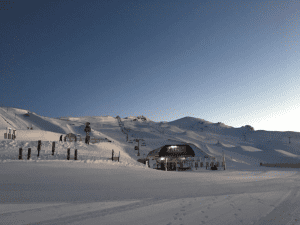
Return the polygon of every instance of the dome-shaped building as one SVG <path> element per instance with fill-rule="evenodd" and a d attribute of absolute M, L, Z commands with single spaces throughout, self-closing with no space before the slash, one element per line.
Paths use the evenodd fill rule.
<path fill-rule="evenodd" d="M 191 162 L 196 160 L 199 161 L 202 157 L 203 159 L 211 157 L 208 155 L 204 154 L 198 150 L 195 152 L 191 146 L 187 144 L 177 144 L 175 145 L 166 145 L 154 150 L 150 152 L 149 153 L 145 159 L 149 161 L 149 165 L 155 165 L 157 170 L 158 169 L 165 170 L 167 165 L 167 170 L 176 170 L 176 166 L 178 170 L 185 170 L 191 168 Z"/>

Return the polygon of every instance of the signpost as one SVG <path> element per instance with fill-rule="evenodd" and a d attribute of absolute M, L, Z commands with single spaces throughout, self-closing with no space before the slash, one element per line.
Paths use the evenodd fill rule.
<path fill-rule="evenodd" d="M 88 122 L 86 122 L 86 126 L 84 130 L 86 133 L 85 143 L 89 144 L 90 137 L 89 136 L 89 132 L 91 132 L 91 129 L 89 125 L 91 124 Z"/>

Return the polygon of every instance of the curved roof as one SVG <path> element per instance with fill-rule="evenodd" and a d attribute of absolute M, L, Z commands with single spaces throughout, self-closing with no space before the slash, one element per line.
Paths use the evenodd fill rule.
<path fill-rule="evenodd" d="M 195 157 L 195 153 L 192 148 L 188 145 L 180 144 L 182 145 L 166 145 L 151 151 L 148 153 L 147 158 L 158 158 L 164 156 L 170 156 L 174 157 L 185 156 Z M 177 147 L 172 147 L 172 146 L 176 146 Z"/>
<path fill-rule="evenodd" d="M 166 146 L 162 147 L 159 153 L 159 157 L 166 156 L 171 156 L 175 157 L 182 156 L 188 156 L 195 157 L 195 153 L 192 148 L 188 145 L 164 145 Z"/>

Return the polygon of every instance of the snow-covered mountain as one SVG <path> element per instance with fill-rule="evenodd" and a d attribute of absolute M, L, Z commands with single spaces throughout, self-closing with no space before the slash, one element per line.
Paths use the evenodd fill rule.
<path fill-rule="evenodd" d="M 290 224 L 298 218 L 300 206 L 298 168 L 279 168 L 259 166 L 259 163 L 285 163 L 289 165 L 300 163 L 300 133 L 294 132 L 266 131 L 257 131 L 244 127 L 236 128 L 220 123 L 213 123 L 202 119 L 187 117 L 170 122 L 155 122 L 143 116 L 119 118 L 109 116 L 101 117 L 78 117 L 48 118 L 22 109 L 1 107 L 0 112 L 0 129 L 3 133 L 0 137 L 0 203 L 1 219 L 4 224 L 100 224 L 129 224 L 133 225 L 148 224 L 193 224 L 197 221 L 201 224 L 264 224 L 274 218 L 274 224 Z M 145 157 L 151 151 L 166 144 L 188 143 L 195 152 L 203 153 L 215 158 L 220 162 L 224 152 L 227 165 L 226 170 L 213 171 L 200 168 L 187 171 L 163 171 L 150 168 L 137 160 Z M 78 142 L 59 142 L 59 136 L 74 132 L 79 137 Z M 89 145 L 79 140 L 85 137 L 85 122 L 90 122 L 91 132 L 91 141 Z M 3 139 L 8 127 L 16 131 L 16 140 Z M 78 149 L 78 161 L 66 159 L 68 147 L 71 149 L 71 157 L 74 157 L 74 150 Z M 134 149 L 135 139 L 139 139 L 146 145 L 140 146 L 140 157 Z M 37 145 L 39 139 L 42 144 L 40 155 L 37 158 Z M 114 149 L 115 156 L 120 156 L 120 162 L 110 160 Z M 18 160 L 19 148 L 23 148 L 23 160 Z M 27 148 L 31 148 L 31 159 L 27 160 Z M 55 153 L 52 157 L 52 142 L 55 142 Z M 283 222 L 277 219 L 278 212 L 282 214 Z M 286 203 L 294 210 L 286 210 Z M 38 215 L 34 209 L 39 209 Z"/>
<path fill-rule="evenodd" d="M 49 142 L 58 141 L 61 134 L 73 133 L 83 137 L 85 136 L 84 128 L 86 122 L 90 122 L 92 130 L 90 134 L 92 139 L 107 138 L 113 141 L 110 145 L 118 152 L 131 157 L 132 161 L 136 162 L 138 158 L 133 150 L 135 142 L 129 144 L 126 140 L 128 134 L 129 141 L 135 139 L 143 139 L 146 146 L 140 148 L 141 157 L 147 154 L 152 150 L 167 144 L 178 143 L 189 143 L 197 146 L 206 153 L 215 157 L 220 157 L 224 151 L 229 160 L 243 161 L 251 164 L 256 165 L 258 161 L 265 163 L 287 162 L 294 163 L 300 163 L 300 133 L 294 132 L 266 131 L 252 131 L 244 127 L 236 128 L 220 123 L 214 123 L 197 118 L 189 117 L 182 118 L 171 122 L 163 123 L 154 122 L 143 116 L 133 116 L 124 118 L 120 118 L 121 124 L 118 123 L 118 119 L 110 116 L 100 117 L 78 117 L 50 118 L 41 116 L 23 109 L 11 108 L 1 108 L 0 110 L 0 130 L 5 133 L 7 128 L 11 128 L 17 132 L 17 137 L 15 141 L 4 139 L 4 135 L 0 136 L 1 144 L 8 152 L 11 143 L 20 143 L 19 146 L 24 144 L 36 146 L 37 140 L 47 141 Z M 83 149 L 94 148 L 100 148 L 104 143 L 91 144 L 90 146 L 86 146 L 81 142 Z M 103 157 L 99 152 L 99 158 Z M 33 128 L 29 131 L 28 127 Z"/>

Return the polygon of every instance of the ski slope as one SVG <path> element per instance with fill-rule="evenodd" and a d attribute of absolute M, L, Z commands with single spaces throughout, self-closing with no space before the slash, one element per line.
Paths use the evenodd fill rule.
<path fill-rule="evenodd" d="M 0 199 L 1 223 L 6 224 L 124 224 L 132 225 L 149 224 L 260 224 L 299 224 L 300 218 L 300 185 L 299 168 L 282 168 L 259 166 L 259 162 L 268 163 L 280 162 L 299 164 L 299 134 L 295 132 L 263 131 L 248 132 L 245 140 L 243 136 L 244 130 L 240 128 L 233 128 L 226 125 L 217 125 L 204 120 L 190 117 L 167 123 L 156 123 L 148 119 L 133 121 L 133 117 L 124 118 L 104 117 L 70 117 L 62 119 L 46 118 L 33 113 L 28 117 L 21 116 L 28 111 L 12 108 L 0 108 L 0 130 L 6 133 L 7 121 L 18 131 L 16 140 L 4 140 L 4 135 L 0 135 Z M 198 155 L 207 155 L 220 161 L 224 152 L 226 160 L 226 170 L 220 169 L 216 171 L 208 170 L 204 167 L 187 171 L 164 171 L 152 169 L 136 161 L 144 157 L 151 151 L 167 144 L 178 144 L 187 142 Z M 100 141 L 86 145 L 84 141 L 72 142 L 58 142 L 60 135 L 70 133 L 85 135 L 84 129 L 86 121 L 91 123 L 91 138 Z M 135 143 L 126 142 L 127 133 L 130 139 L 143 139 L 147 146 L 140 146 L 140 157 L 134 149 Z M 74 157 L 74 150 L 78 149 L 78 160 L 66 160 L 68 147 L 71 149 L 71 157 Z M 41 155 L 37 157 L 37 140 L 42 140 Z M 113 149 L 116 157 L 120 154 L 120 162 L 110 160 Z M 23 160 L 18 160 L 19 147 L 23 147 Z M 31 148 L 31 159 L 27 160 L 27 148 Z M 52 157 L 52 142 L 55 142 L 55 153 Z M 27 130 L 27 124 L 33 124 L 33 130 Z M 207 130 L 202 131 L 200 122 L 203 122 Z M 214 127 L 219 126 L 218 130 L 214 132 Z M 292 137 L 290 143 L 287 137 Z M 107 142 L 106 138 L 112 142 Z"/>

